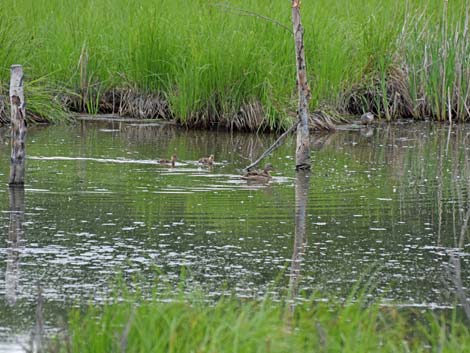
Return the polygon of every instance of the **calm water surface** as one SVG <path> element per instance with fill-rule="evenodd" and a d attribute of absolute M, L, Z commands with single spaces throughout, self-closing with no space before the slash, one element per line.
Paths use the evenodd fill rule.
<path fill-rule="evenodd" d="M 33 127 L 28 133 L 26 185 L 24 191 L 8 189 L 9 156 L 8 131 L 0 130 L 0 178 L 3 182 L 0 191 L 0 343 L 0 352 L 11 350 L 18 335 L 27 335 L 34 324 L 38 282 L 44 291 L 46 323 L 53 328 L 68 307 L 87 300 L 101 302 L 107 298 L 116 272 L 133 279 L 134 286 L 148 288 L 158 280 L 177 284 L 183 266 L 188 269 L 188 286 L 202 287 L 216 296 L 224 289 L 240 296 L 259 296 L 268 292 L 281 293 L 291 286 L 299 296 L 316 291 L 320 297 L 346 297 L 356 285 L 364 287 L 372 277 L 370 294 L 402 306 L 451 307 L 456 300 L 453 289 L 457 284 L 467 288 L 470 283 L 470 244 L 469 240 L 470 196 L 470 128 L 420 124 L 406 124 L 380 127 L 369 131 L 341 132 L 324 136 L 313 136 L 313 169 L 310 175 L 296 177 L 293 167 L 294 141 L 289 141 L 268 159 L 276 168 L 270 184 L 249 184 L 240 178 L 241 169 L 272 143 L 277 136 L 189 131 L 152 124 L 82 122 L 74 126 Z M 217 163 L 211 168 L 198 166 L 197 159 L 214 153 Z M 158 159 L 170 157 L 175 152 L 179 157 L 175 168 L 155 163 Z"/>

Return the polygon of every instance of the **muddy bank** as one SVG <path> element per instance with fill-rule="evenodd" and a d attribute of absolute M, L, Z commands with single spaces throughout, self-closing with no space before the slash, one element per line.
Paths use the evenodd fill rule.
<path fill-rule="evenodd" d="M 78 114 L 103 115 L 110 114 L 114 118 L 118 117 L 136 119 L 155 119 L 172 122 L 188 128 L 201 129 L 224 129 L 232 131 L 286 131 L 298 118 L 295 109 L 295 95 L 292 96 L 291 103 L 284 107 L 278 107 L 276 117 L 259 99 L 254 98 L 234 108 L 226 105 L 227 98 L 215 93 L 196 110 L 185 116 L 179 115 L 169 92 L 148 92 L 135 88 L 113 88 L 101 93 L 90 87 L 85 87 L 76 92 L 64 89 L 33 90 L 26 96 L 28 121 L 36 123 L 47 123 L 74 117 Z M 336 126 L 353 122 L 366 112 L 371 112 L 377 120 L 388 121 L 405 119 L 465 122 L 470 119 L 470 112 L 467 108 L 470 104 L 470 95 L 460 96 L 457 89 L 436 111 L 435 100 L 423 89 L 417 90 L 411 86 L 410 70 L 403 64 L 390 67 L 388 77 L 371 79 L 344 89 L 335 102 L 322 103 L 310 108 L 312 112 L 310 116 L 310 129 L 314 131 L 328 131 L 335 130 Z M 9 124 L 10 116 L 7 88 L 4 84 L 0 89 L 0 125 Z"/>
<path fill-rule="evenodd" d="M 51 104 L 58 105 L 58 108 L 73 119 L 82 118 L 84 114 L 88 120 L 98 116 L 108 120 L 126 119 L 153 120 L 158 119 L 191 128 L 200 129 L 207 129 L 220 128 L 232 131 L 267 131 L 272 130 L 266 120 L 266 114 L 260 102 L 256 101 L 242 105 L 237 112 L 227 113 L 222 113 L 215 108 L 209 106 L 200 112 L 196 112 L 186 119 L 182 119 L 174 114 L 163 94 L 155 93 L 143 93 L 133 89 L 114 89 L 94 98 L 99 102 L 95 114 L 90 114 L 86 101 L 82 95 L 59 94 L 52 98 Z M 334 130 L 336 124 L 347 121 L 338 112 L 314 111 L 310 117 L 310 128 L 315 131 Z M 0 124 L 10 124 L 10 110 L 7 96 L 3 95 L 0 98 Z M 28 120 L 35 123 L 47 123 L 51 120 L 46 116 L 42 116 L 29 108 L 27 112 Z M 294 123 L 296 119 L 296 112 L 288 113 L 290 120 Z M 276 126 L 276 130 L 283 130 L 287 127 Z"/>

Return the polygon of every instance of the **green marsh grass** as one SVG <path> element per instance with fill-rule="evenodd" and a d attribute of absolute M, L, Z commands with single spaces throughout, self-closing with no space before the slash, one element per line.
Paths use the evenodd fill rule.
<path fill-rule="evenodd" d="M 173 299 L 164 301 L 139 299 L 140 296 L 110 303 L 102 307 L 91 306 L 84 312 L 76 310 L 71 313 L 65 335 L 56 337 L 49 342 L 50 351 L 55 352 L 253 352 L 456 352 L 463 352 L 470 343 L 470 331 L 462 319 L 458 319 L 456 313 L 438 314 L 430 310 L 400 309 L 392 307 L 381 307 L 378 303 L 350 302 L 344 303 L 319 301 L 312 298 L 299 302 L 293 312 L 289 304 L 267 298 L 261 300 L 224 297 L 214 301 L 199 293 L 180 295 L 173 295 Z"/>
<path fill-rule="evenodd" d="M 285 1 L 233 0 L 222 3 L 218 1 L 144 0 L 137 3 L 126 0 L 4 0 L 0 5 L 0 84 L 5 95 L 10 64 L 21 63 L 32 81 L 44 78 L 43 84 L 48 90 L 28 108 L 49 119 L 54 117 L 43 107 L 57 105 L 92 113 L 104 111 L 104 101 L 112 90 L 139 92 L 143 97 L 158 96 L 168 108 L 166 115 L 184 124 L 208 127 L 218 124 L 239 129 L 282 129 L 290 126 L 296 109 L 295 66 L 292 38 L 288 30 L 272 22 L 277 21 L 290 29 L 290 3 Z M 311 109 L 353 114 L 371 111 L 386 119 L 405 117 L 423 118 L 430 117 L 439 120 L 465 120 L 469 118 L 470 47 L 468 37 L 468 1 L 460 0 L 449 2 L 438 0 L 395 1 L 359 0 L 303 1 L 302 13 L 305 30 L 305 43 L 310 85 L 313 93 Z M 68 95 L 67 103 L 54 97 Z M 254 14 L 274 19 L 269 21 Z"/>

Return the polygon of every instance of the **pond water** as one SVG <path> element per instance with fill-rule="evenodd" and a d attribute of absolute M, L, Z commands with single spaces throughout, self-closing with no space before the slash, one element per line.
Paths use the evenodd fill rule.
<path fill-rule="evenodd" d="M 451 307 L 456 301 L 455 286 L 467 288 L 470 283 L 470 247 L 468 225 L 470 214 L 470 126 L 452 127 L 422 123 L 386 125 L 367 130 L 312 136 L 312 173 L 296 176 L 293 160 L 295 141 L 291 138 L 266 161 L 274 165 L 273 179 L 267 184 L 250 184 L 240 178 L 241 170 L 266 149 L 276 139 L 276 135 L 262 135 L 190 131 L 167 125 L 117 122 L 81 122 L 71 126 L 32 127 L 28 132 L 26 185 L 24 191 L 8 189 L 9 157 L 8 130 L 0 130 L 0 179 L 4 181 L 0 193 L 0 227 L 2 231 L 0 245 L 0 352 L 11 350 L 18 336 L 25 337 L 33 327 L 39 282 L 43 292 L 46 323 L 52 329 L 69 306 L 88 300 L 101 302 L 107 299 L 117 272 L 132 280 L 134 286 L 149 288 L 159 279 L 163 283 L 178 283 L 183 266 L 189 286 L 202 287 L 216 297 L 223 289 L 244 297 L 285 292 L 288 287 L 299 296 L 316 292 L 320 298 L 348 296 L 356 285 L 363 288 L 370 284 L 368 294 L 400 306 Z M 179 157 L 175 168 L 155 163 L 158 159 L 170 157 L 174 152 Z M 197 159 L 215 154 L 216 164 L 210 168 L 198 165 Z"/>

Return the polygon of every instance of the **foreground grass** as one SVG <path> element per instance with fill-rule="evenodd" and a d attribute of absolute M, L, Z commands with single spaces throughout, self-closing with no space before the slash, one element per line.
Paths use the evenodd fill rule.
<path fill-rule="evenodd" d="M 290 3 L 282 1 L 232 0 L 222 4 L 218 1 L 143 0 L 136 4 L 127 0 L 66 1 L 61 0 L 3 0 L 0 4 L 0 94 L 6 94 L 10 63 L 23 63 L 27 74 L 29 112 L 52 119 L 62 108 L 94 113 L 109 111 L 145 117 L 163 116 L 173 118 L 184 124 L 207 126 L 218 124 L 239 129 L 284 128 L 292 123 L 291 114 L 296 111 L 295 84 L 295 61 L 293 55 L 293 41 L 290 33 Z M 384 118 L 410 117 L 421 118 L 428 116 L 438 120 L 467 120 L 470 116 L 470 41 L 468 37 L 469 8 L 467 0 L 445 1 L 439 0 L 387 1 L 367 0 L 303 1 L 302 14 L 305 28 L 306 54 L 313 95 L 310 108 L 354 114 L 371 111 Z M 265 21 L 256 15 L 268 17 L 273 20 Z"/>
<path fill-rule="evenodd" d="M 68 335 L 55 339 L 50 345 L 50 351 L 57 352 L 362 352 L 462 352 L 470 347 L 470 331 L 462 322 L 457 320 L 455 312 L 447 318 L 430 312 L 413 311 L 401 312 L 394 308 L 382 308 L 376 304 L 366 306 L 361 303 L 338 304 L 308 300 L 297 305 L 293 313 L 289 304 L 267 300 L 260 301 L 223 298 L 210 305 L 201 297 L 193 297 L 189 299 L 180 297 L 168 302 L 153 300 L 144 301 L 134 300 L 109 304 L 103 307 L 90 307 L 85 313 L 73 312 L 69 322 Z"/>

